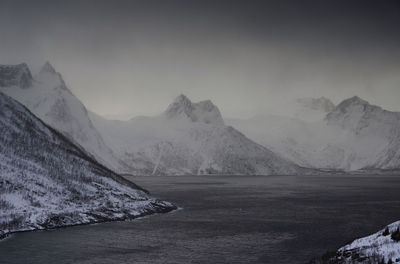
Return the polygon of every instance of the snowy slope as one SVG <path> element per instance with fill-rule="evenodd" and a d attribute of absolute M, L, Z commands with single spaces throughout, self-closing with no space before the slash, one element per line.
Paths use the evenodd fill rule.
<path fill-rule="evenodd" d="M 340 138 L 347 136 L 340 129 L 330 128 L 322 121 L 318 122 L 308 122 L 297 119 L 287 117 L 266 115 L 267 116 L 259 116 L 249 119 L 227 119 L 226 122 L 234 127 L 256 142 L 266 147 L 297 164 L 307 167 L 330 169 L 342 169 L 344 157 L 342 149 L 337 147 L 336 142 L 340 141 Z"/>
<path fill-rule="evenodd" d="M 53 67 L 47 62 L 36 76 L 32 77 L 29 69 L 26 64 L 12 65 L 0 65 L 0 90 L 18 101 L 27 107 L 37 116 L 49 125 L 56 129 L 75 142 L 83 147 L 99 161 L 110 168 L 117 169 L 123 165 L 114 156 L 111 150 L 105 145 L 101 136 L 93 126 L 84 105 L 75 97 L 67 87 L 61 75 L 55 71 Z"/>
<path fill-rule="evenodd" d="M 326 124 L 330 127 L 335 128 L 339 128 L 349 133 L 349 137 L 342 142 L 342 147 L 347 149 L 354 158 L 353 163 L 358 168 L 370 168 L 393 169 L 400 168 L 400 113 L 387 111 L 378 106 L 372 105 L 358 97 L 354 97 L 345 100 L 329 113 L 325 119 Z"/>
<path fill-rule="evenodd" d="M 231 119 L 226 122 L 237 128 L 254 141 L 267 147 L 299 165 L 317 168 L 349 170 L 370 169 L 400 169 L 400 113 L 386 111 L 357 97 L 353 97 L 342 102 L 326 115 L 325 119 L 314 122 L 308 122 L 297 119 L 275 116 L 265 116 L 244 120 Z"/>
<path fill-rule="evenodd" d="M 148 196 L 144 190 L 111 171 L 87 155 L 85 151 L 70 142 L 67 138 L 38 119 L 26 108 L 16 101 L 0 92 L 0 237 L 7 233 L 25 230 L 32 230 L 79 224 L 128 219 L 157 212 L 165 212 L 175 208 L 172 204 L 156 200 Z"/>
<path fill-rule="evenodd" d="M 400 241 L 392 238 L 392 234 L 396 232 L 400 226 L 400 221 L 398 221 L 389 225 L 383 229 L 372 235 L 355 240 L 349 244 L 341 248 L 329 258 L 324 258 L 324 260 L 315 260 L 313 263 L 349 264 L 354 263 L 361 264 L 374 263 L 378 264 L 383 263 L 389 263 L 391 259 L 392 263 L 400 263 Z"/>
<path fill-rule="evenodd" d="M 235 129 L 225 125 L 218 108 L 210 101 L 205 101 L 193 104 L 185 95 L 179 95 L 162 115 L 151 117 L 137 117 L 127 121 L 110 121 L 94 114 L 91 115 L 94 125 L 101 133 L 107 145 L 111 147 L 118 157 L 137 169 L 126 173 L 162 175 L 166 174 L 260 174 L 264 175 L 271 174 L 292 174 L 304 171 L 297 166 L 276 155 L 269 150 L 251 141 Z"/>

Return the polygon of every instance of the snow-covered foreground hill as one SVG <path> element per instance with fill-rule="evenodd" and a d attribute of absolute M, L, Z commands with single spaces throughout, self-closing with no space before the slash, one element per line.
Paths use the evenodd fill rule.
<path fill-rule="evenodd" d="M 341 248 L 335 252 L 329 253 L 319 259 L 312 261 L 312 263 L 317 264 L 358 264 L 373 264 L 400 263 L 400 221 L 398 221 L 389 225 L 383 229 L 372 235 L 355 240 L 349 244 Z"/>
<path fill-rule="evenodd" d="M 185 174 L 249 174 L 258 175 L 281 174 L 294 174 L 306 172 L 305 170 L 277 155 L 268 149 L 252 141 L 234 128 L 225 125 L 218 108 L 210 101 L 204 101 L 197 103 L 193 103 L 185 95 L 179 95 L 163 114 L 153 117 L 137 117 L 127 121 L 110 121 L 94 114 L 90 114 L 94 125 L 100 132 L 106 143 L 123 162 L 129 164 L 137 170 L 126 173 L 159 175 L 170 174 L 178 175 Z"/>
<path fill-rule="evenodd" d="M 111 171 L 86 154 L 84 150 L 70 142 L 66 137 L 48 126 L 36 117 L 26 108 L 8 96 L 0 92 L 0 237 L 10 232 L 39 229 L 116 220 L 132 219 L 144 215 L 173 210 L 175 206 L 167 202 L 160 201 L 150 197 L 147 192 L 136 185 Z"/>
<path fill-rule="evenodd" d="M 400 168 L 400 113 L 387 111 L 377 106 L 372 105 L 356 96 L 342 102 L 325 115 L 324 119 L 314 122 L 309 122 L 298 119 L 276 116 L 265 116 L 244 120 L 232 119 L 226 121 L 231 125 L 237 128 L 250 138 L 260 144 L 269 148 L 273 151 L 298 164 L 307 167 L 330 169 L 352 170 L 367 169 L 380 169 L 391 170 Z"/>

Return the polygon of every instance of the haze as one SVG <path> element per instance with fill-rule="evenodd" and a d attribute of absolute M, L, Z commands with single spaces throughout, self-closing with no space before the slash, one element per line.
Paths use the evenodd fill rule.
<path fill-rule="evenodd" d="M 152 115 L 163 111 L 174 97 L 182 93 L 194 100 L 211 99 L 226 117 L 249 117 L 254 115 L 271 113 L 287 108 L 290 100 L 301 97 L 329 97 L 335 104 L 348 97 L 356 95 L 390 110 L 400 111 L 400 35 L 398 31 L 400 24 L 400 5 L 398 1 L 287 1 L 0 1 L 0 64 L 14 64 L 25 62 L 36 72 L 47 59 L 61 73 L 71 90 L 89 109 L 100 114 L 117 118 L 126 118 L 138 115 Z"/>

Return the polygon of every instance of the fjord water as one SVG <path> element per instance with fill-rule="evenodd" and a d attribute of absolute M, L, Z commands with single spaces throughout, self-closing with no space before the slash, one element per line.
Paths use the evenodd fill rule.
<path fill-rule="evenodd" d="M 154 196 L 173 202 L 182 208 L 174 212 L 147 217 L 128 222 L 117 222 L 65 228 L 54 230 L 22 233 L 16 234 L 0 243 L 0 263 L 211 263 L 305 263 L 313 257 L 321 255 L 327 250 L 334 250 L 355 238 L 370 234 L 390 223 L 400 219 L 400 177 L 376 175 L 327 175 L 323 176 L 205 176 L 129 177 L 136 183 L 150 190 Z"/>

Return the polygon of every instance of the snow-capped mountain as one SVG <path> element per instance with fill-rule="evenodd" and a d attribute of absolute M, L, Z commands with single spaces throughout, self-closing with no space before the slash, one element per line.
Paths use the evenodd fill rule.
<path fill-rule="evenodd" d="M 101 136 L 93 126 L 85 107 L 72 93 L 68 88 L 61 75 L 47 61 L 39 73 L 33 78 L 29 69 L 26 64 L 12 65 L 0 65 L 0 90 L 20 102 L 46 123 L 56 129 L 75 142 L 83 147 L 99 161 L 112 169 L 119 169 L 122 165 L 114 156 L 111 150 L 105 145 Z"/>
<path fill-rule="evenodd" d="M 202 101 L 197 103 L 193 103 L 184 95 L 179 95 L 164 113 L 167 118 L 174 119 L 188 119 L 193 122 L 201 122 L 209 124 L 222 125 L 225 123 L 218 108 L 209 100 Z"/>
<path fill-rule="evenodd" d="M 244 120 L 231 119 L 226 122 L 237 128 L 254 141 L 267 147 L 299 165 L 316 168 L 349 170 L 370 169 L 400 169 L 400 113 L 387 111 L 377 106 L 372 105 L 356 96 L 342 102 L 326 115 L 325 119 L 315 122 L 308 122 L 297 119 L 275 116 L 265 116 Z"/>
<path fill-rule="evenodd" d="M 340 128 L 350 134 L 342 143 L 342 147 L 347 147 L 349 152 L 348 159 L 353 158 L 352 162 L 357 164 L 356 168 L 369 168 L 396 169 L 400 168 L 400 113 L 385 110 L 378 106 L 372 105 L 358 97 L 354 97 L 345 100 L 326 116 L 325 121 L 328 126 L 336 129 Z"/>
<path fill-rule="evenodd" d="M 175 208 L 172 204 L 156 200 L 148 196 L 146 191 L 100 164 L 92 158 L 80 147 L 75 145 L 64 136 L 37 118 L 25 107 L 0 91 L 0 237 L 7 233 L 25 230 L 41 229 L 78 224 L 129 219 L 152 213 L 169 211 Z"/>
<path fill-rule="evenodd" d="M 185 95 L 179 95 L 165 112 L 155 117 L 137 117 L 127 121 L 110 121 L 94 114 L 90 115 L 95 126 L 99 130 L 107 145 L 111 147 L 119 158 L 137 170 L 126 173 L 143 174 L 230 174 L 293 174 L 304 170 L 278 156 L 266 148 L 253 142 L 235 129 L 225 125 L 218 108 L 210 101 L 204 101 L 197 103 L 192 103 Z"/>
<path fill-rule="evenodd" d="M 391 224 L 374 234 L 355 240 L 349 244 L 341 248 L 334 253 L 330 254 L 331 256 L 326 255 L 323 258 L 314 260 L 310 263 L 318 264 L 351 264 L 356 263 L 365 264 L 374 263 L 379 264 L 396 263 L 400 262 L 400 220 Z"/>

